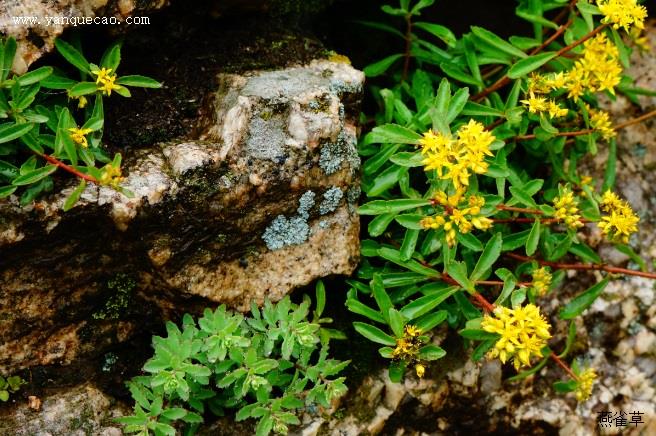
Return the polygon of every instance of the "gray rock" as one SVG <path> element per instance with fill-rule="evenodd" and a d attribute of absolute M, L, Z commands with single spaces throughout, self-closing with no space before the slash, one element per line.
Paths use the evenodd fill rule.
<path fill-rule="evenodd" d="M 0 374 L 40 365 L 69 363 L 83 355 L 101 353 L 109 345 L 126 340 L 148 320 L 159 322 L 160 316 L 221 302 L 243 311 L 267 298 L 277 301 L 294 289 L 322 276 L 351 273 L 359 260 L 359 220 L 353 206 L 358 197 L 349 193 L 348 202 L 341 201 L 344 192 L 359 193 L 358 167 L 346 160 L 335 173 L 327 174 L 320 166 L 321 147 L 343 137 L 355 155 L 356 114 L 364 75 L 346 64 L 318 61 L 311 64 L 282 70 L 219 76 L 220 89 L 214 94 L 212 108 L 199 121 L 199 135 L 142 149 L 125 156 L 125 187 L 136 194 L 132 199 L 105 187 L 88 186 L 77 205 L 65 214 L 60 209 L 74 184 L 24 209 L 15 197 L 0 201 L 0 331 Z"/>

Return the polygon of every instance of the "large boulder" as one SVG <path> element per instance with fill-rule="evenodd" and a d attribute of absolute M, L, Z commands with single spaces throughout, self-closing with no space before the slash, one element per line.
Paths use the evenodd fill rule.
<path fill-rule="evenodd" d="M 266 298 L 276 300 L 321 276 L 352 273 L 359 259 L 359 221 L 354 207 L 359 195 L 355 124 L 364 75 L 347 64 L 318 60 L 307 65 L 269 71 L 222 75 L 209 107 L 198 120 L 196 133 L 185 139 L 145 147 L 126 154 L 124 186 L 136 194 L 132 199 L 106 187 L 88 186 L 75 208 L 65 213 L 60 210 L 74 184 L 26 208 L 20 208 L 16 197 L 0 202 L 0 357 L 0 374 L 40 365 L 70 363 L 82 355 L 100 352 L 108 346 L 127 339 L 148 321 L 161 322 L 159 316 L 223 302 L 242 311 Z"/>

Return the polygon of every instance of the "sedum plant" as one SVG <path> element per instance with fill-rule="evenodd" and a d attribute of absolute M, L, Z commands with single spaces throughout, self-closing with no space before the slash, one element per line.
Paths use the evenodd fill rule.
<path fill-rule="evenodd" d="M 193 434 L 207 411 L 220 416 L 228 410 L 237 410 L 236 417 L 238 421 L 253 418 L 258 420 L 256 435 L 265 435 L 271 432 L 286 434 L 289 426 L 301 424 L 296 414 L 306 408 L 319 406 L 329 408 L 332 401 L 346 393 L 345 378 L 336 376 L 350 363 L 328 358 L 328 345 L 331 338 L 344 339 L 342 332 L 321 326 L 333 320 L 321 317 L 325 306 L 325 288 L 319 281 L 316 290 L 316 308 L 310 313 L 310 299 L 306 294 L 302 303 L 296 305 L 287 297 L 275 304 L 267 300 L 261 309 L 253 304 L 250 318 L 229 310 L 223 305 L 214 310 L 206 309 L 203 316 L 196 321 L 188 314 L 184 316 L 181 329 L 171 322 L 166 325 L 167 337 L 153 337 L 154 356 L 146 362 L 143 368 L 147 375 L 134 378 L 128 385 L 136 404 L 133 415 L 119 418 L 128 433 L 167 435 L 177 434 L 174 425 L 177 420 L 185 426 L 185 434 Z"/>
<path fill-rule="evenodd" d="M 26 384 L 25 380 L 18 376 L 14 376 L 4 377 L 0 376 L 0 401 L 5 402 L 9 400 L 11 394 L 15 393 L 19 390 L 21 385 Z"/>
<path fill-rule="evenodd" d="M 383 6 L 383 11 L 404 23 L 402 31 L 381 22 L 364 24 L 397 36 L 405 49 L 365 68 L 368 77 L 383 76 L 394 87 L 371 87 L 381 109 L 373 119 L 376 126 L 362 138 L 358 150 L 364 159 L 362 187 L 368 201 L 359 208 L 359 214 L 369 216 L 368 239 L 362 242 L 363 261 L 345 302 L 349 310 L 367 319 L 353 323 L 358 333 L 383 346 L 379 353 L 389 360 L 390 379 L 400 382 L 409 368 L 422 377 L 432 361 L 445 356 L 444 350 L 430 343 L 431 331 L 442 322 L 459 332 L 466 342 L 475 344 L 472 359 L 497 358 L 514 366 L 519 379 L 535 373 L 552 360 L 567 373 L 568 380 L 554 384 L 559 392 L 574 392 L 580 402 L 591 396 L 596 370 L 565 360 L 577 334 L 572 321 L 562 349 L 556 352 L 551 323 L 539 306 L 550 301 L 567 270 L 599 271 L 604 278 L 566 303 L 557 312 L 561 320 L 576 319 L 602 294 L 607 283 L 621 274 L 655 278 L 630 246 L 630 236 L 638 231 L 639 217 L 613 190 L 617 160 L 616 131 L 655 116 L 656 110 L 618 124 L 599 105 L 601 95 L 614 100 L 619 93 L 635 102 L 638 95 L 656 95 L 653 90 L 639 89 L 625 73 L 631 51 L 644 49 L 643 28 L 647 10 L 635 0 L 518 0 L 516 16 L 531 23 L 534 33 L 505 39 L 479 26 L 458 38 L 443 25 L 421 21 L 421 13 L 435 0 L 401 0 L 397 6 Z M 595 225 L 606 240 L 643 266 L 641 271 L 608 266 L 585 241 Z M 609 157 L 603 180 L 595 180 L 580 170 L 579 162 L 602 151 Z"/>
<path fill-rule="evenodd" d="M 81 194 L 88 182 L 111 187 L 126 194 L 131 194 L 121 187 L 121 154 L 115 154 L 112 158 L 102 146 L 104 122 L 103 99 L 115 94 L 125 97 L 130 97 L 129 87 L 159 88 L 162 84 L 150 78 L 136 75 L 118 77 L 116 73 L 121 59 L 121 43 L 115 43 L 106 50 L 98 65 L 89 62 L 83 55 L 80 47 L 58 39 L 55 44 L 57 52 L 79 71 L 80 80 L 73 79 L 49 66 L 40 67 L 21 75 L 10 73 L 16 51 L 16 42 L 12 37 L 0 42 L 0 199 L 15 194 L 20 194 L 20 203 L 26 206 L 42 193 L 50 191 L 55 187 L 52 176 L 58 169 L 67 172 L 81 180 L 79 185 L 64 204 L 64 210 L 71 208 Z"/>

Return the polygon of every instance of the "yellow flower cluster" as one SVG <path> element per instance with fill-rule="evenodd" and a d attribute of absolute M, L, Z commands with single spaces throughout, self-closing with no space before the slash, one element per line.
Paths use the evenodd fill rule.
<path fill-rule="evenodd" d="M 527 108 L 530 113 L 541 113 L 545 112 L 549 114 L 550 118 L 556 118 L 566 116 L 569 109 L 560 107 L 553 99 L 548 99 L 545 97 L 539 96 L 535 96 L 534 92 L 529 92 L 529 98 L 521 101 Z"/>
<path fill-rule="evenodd" d="M 621 27 L 628 31 L 632 25 L 639 29 L 644 29 L 644 21 L 647 16 L 647 11 L 644 6 L 637 4 L 637 0 L 597 0 L 598 8 L 604 16 L 601 23 L 610 23 L 616 29 Z"/>
<path fill-rule="evenodd" d="M 88 148 L 88 143 L 86 135 L 92 132 L 92 129 L 87 128 L 83 129 L 75 127 L 76 128 L 68 128 L 69 135 L 73 141 L 84 148 Z"/>
<path fill-rule="evenodd" d="M 628 203 L 609 190 L 603 194 L 600 206 L 602 210 L 607 213 L 601 220 L 598 225 L 604 235 L 609 238 L 612 242 L 627 243 L 631 234 L 637 232 L 637 225 L 640 219 L 634 212 Z"/>
<path fill-rule="evenodd" d="M 547 340 L 551 337 L 549 324 L 541 314 L 537 306 L 530 304 L 515 309 L 499 306 L 494 311 L 494 316 L 485 315 L 481 324 L 482 329 L 491 333 L 496 333 L 501 336 L 492 350 L 488 353 L 490 358 L 499 357 L 503 364 L 511 359 L 516 370 L 523 366 L 530 366 L 531 357 L 542 357 L 541 351 L 547 344 Z"/>
<path fill-rule="evenodd" d="M 609 114 L 606 111 L 589 108 L 588 107 L 588 111 L 590 116 L 590 122 L 591 126 L 601 134 L 603 138 L 607 140 L 612 138 L 616 136 L 616 133 L 611 123 Z"/>
<path fill-rule="evenodd" d="M 91 73 L 97 76 L 96 79 L 96 83 L 98 86 L 98 90 L 102 91 L 105 95 L 110 96 L 113 89 L 114 90 L 121 89 L 122 87 L 115 83 L 116 78 L 116 74 L 111 74 L 112 70 L 113 69 L 104 67 L 99 70 L 92 70 Z"/>
<path fill-rule="evenodd" d="M 455 138 L 437 133 L 430 130 L 418 141 L 422 148 L 421 153 L 426 156 L 422 162 L 426 170 L 436 170 L 438 175 L 441 179 L 450 179 L 457 190 L 468 185 L 471 173 L 483 174 L 487 171 L 488 165 L 484 160 L 485 156 L 493 156 L 489 147 L 496 139 L 490 132 L 486 131 L 484 125 L 472 119 L 466 124 L 460 127 Z"/>
<path fill-rule="evenodd" d="M 552 275 L 546 267 L 542 267 L 533 270 L 532 275 L 532 286 L 535 291 L 539 296 L 543 296 L 548 291 L 552 281 Z"/>
<path fill-rule="evenodd" d="M 445 210 L 445 215 L 441 215 L 429 216 L 421 220 L 421 224 L 424 229 L 436 229 L 444 228 L 446 235 L 446 241 L 449 246 L 453 246 L 456 238 L 456 229 L 461 233 L 465 234 L 470 232 L 474 227 L 480 230 L 486 230 L 491 227 L 492 221 L 488 218 L 480 216 L 481 209 L 484 205 L 485 201 L 483 197 L 475 195 L 470 195 L 464 203 L 462 191 L 458 191 L 454 194 L 450 196 L 441 191 L 435 195 L 434 202 L 439 205 L 443 206 Z"/>
<path fill-rule="evenodd" d="M 597 377 L 596 371 L 592 368 L 588 368 L 578 375 L 578 379 L 579 378 L 575 392 L 576 397 L 577 401 L 581 402 L 585 401 L 589 399 L 591 395 L 593 386 L 595 381 Z"/>
<path fill-rule="evenodd" d="M 528 90 L 529 94 L 546 94 L 564 87 L 566 83 L 566 79 L 565 73 L 561 72 L 543 75 L 539 73 L 534 72 L 530 74 L 528 81 Z"/>
<path fill-rule="evenodd" d="M 122 176 L 120 167 L 111 164 L 107 164 L 102 170 L 102 174 L 99 181 L 101 185 L 105 185 L 110 186 L 114 188 L 118 188 L 119 184 L 125 179 Z"/>
<path fill-rule="evenodd" d="M 575 101 L 587 91 L 594 92 L 606 90 L 614 94 L 614 87 L 620 83 L 622 68 L 619 62 L 619 52 L 616 46 L 607 38 L 605 34 L 601 33 L 584 43 L 583 57 L 577 60 L 573 68 L 567 72 L 565 79 L 565 88 L 569 91 L 567 96 Z"/>
<path fill-rule="evenodd" d="M 553 202 L 555 210 L 554 217 L 564 222 L 568 228 L 575 230 L 583 226 L 583 224 L 580 220 L 581 218 L 578 207 L 578 201 L 569 187 L 562 187 L 560 190 L 560 196 L 554 198 Z"/>
<path fill-rule="evenodd" d="M 421 333 L 420 329 L 412 325 L 406 325 L 404 331 L 404 337 L 396 339 L 396 346 L 392 353 L 393 358 L 411 362 L 415 362 L 420 348 L 422 346 Z M 423 377 L 426 368 L 420 363 L 416 362 L 415 365 L 415 370 L 418 377 Z"/>

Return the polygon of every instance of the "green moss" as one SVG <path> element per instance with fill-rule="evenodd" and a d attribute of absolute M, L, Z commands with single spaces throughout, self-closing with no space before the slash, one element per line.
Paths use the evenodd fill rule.
<path fill-rule="evenodd" d="M 106 283 L 110 293 L 102 308 L 92 314 L 93 319 L 119 319 L 125 312 L 128 308 L 132 299 L 132 294 L 137 284 L 133 278 L 126 274 L 120 273 L 115 276 Z"/>

